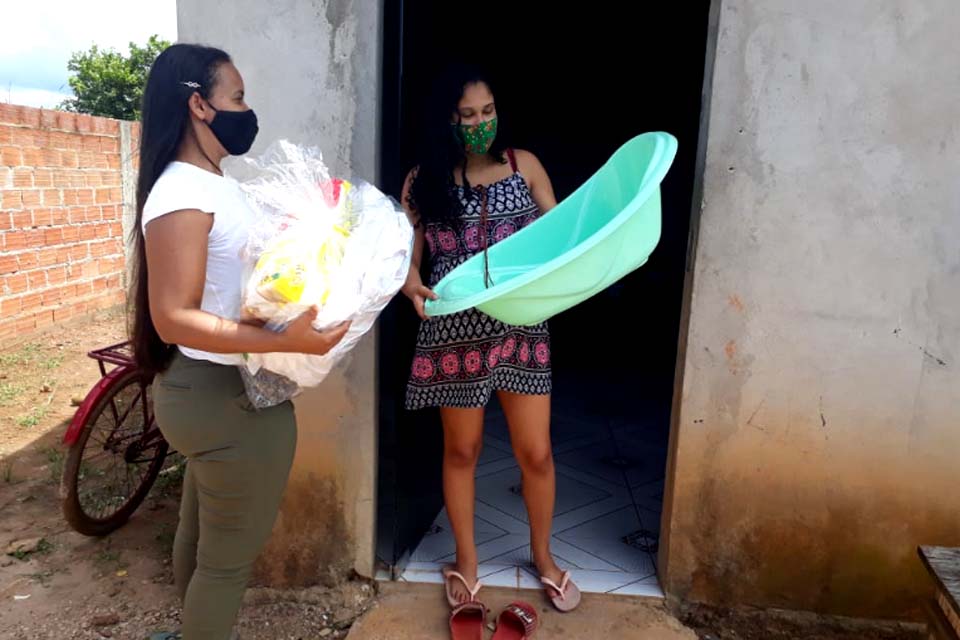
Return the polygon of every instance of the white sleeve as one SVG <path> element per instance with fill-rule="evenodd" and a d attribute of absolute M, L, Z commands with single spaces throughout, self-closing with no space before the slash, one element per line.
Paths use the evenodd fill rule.
<path fill-rule="evenodd" d="M 214 204 L 215 198 L 208 186 L 194 180 L 194 176 L 178 172 L 165 172 L 158 180 L 149 194 L 144 207 L 141 222 L 141 228 L 145 231 L 147 225 L 150 221 L 176 211 L 185 210 L 198 210 L 209 213 L 214 213 Z"/>

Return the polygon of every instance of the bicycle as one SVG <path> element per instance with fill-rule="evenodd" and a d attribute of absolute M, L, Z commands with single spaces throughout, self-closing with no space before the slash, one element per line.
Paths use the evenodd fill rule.
<path fill-rule="evenodd" d="M 147 496 L 160 473 L 168 455 L 172 454 L 155 421 L 152 408 L 151 389 L 152 378 L 137 368 L 129 341 L 88 352 L 88 356 L 98 362 L 101 378 L 88 393 L 71 420 L 63 441 L 69 449 L 64 466 L 60 489 L 62 509 L 67 522 L 79 533 L 90 536 L 105 536 L 125 524 Z M 115 365 L 109 372 L 106 365 Z"/>

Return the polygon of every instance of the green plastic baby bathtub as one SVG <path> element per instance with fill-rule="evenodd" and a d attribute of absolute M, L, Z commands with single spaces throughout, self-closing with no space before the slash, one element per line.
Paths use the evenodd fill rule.
<path fill-rule="evenodd" d="M 541 219 L 488 249 L 489 287 L 485 286 L 483 253 L 476 255 L 447 275 L 434 289 L 440 300 L 427 302 L 426 310 L 429 316 L 447 315 L 475 307 L 489 316 L 511 325 L 526 326 L 537 324 L 595 295 L 644 264 L 658 243 L 661 231 L 660 185 L 676 156 L 677 140 L 669 133 L 653 132 L 639 135 L 625 144 L 584 184 Z"/>

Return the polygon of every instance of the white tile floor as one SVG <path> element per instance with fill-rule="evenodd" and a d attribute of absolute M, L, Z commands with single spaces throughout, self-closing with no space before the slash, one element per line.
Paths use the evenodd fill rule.
<path fill-rule="evenodd" d="M 643 432 L 642 425 L 618 423 L 614 427 L 555 409 L 553 435 L 557 474 L 557 498 L 551 546 L 560 568 L 569 569 L 582 591 L 661 597 L 655 567 L 665 461 L 665 440 Z M 477 471 L 476 538 L 481 565 L 480 578 L 488 585 L 537 589 L 542 588 L 531 562 L 526 511 L 519 491 L 520 473 L 511 453 L 508 432 L 501 413 L 490 410 L 485 430 L 484 448 Z M 401 580 L 416 582 L 442 583 L 440 569 L 454 558 L 454 542 L 445 510 L 441 512 L 431 529 L 414 552 Z"/>

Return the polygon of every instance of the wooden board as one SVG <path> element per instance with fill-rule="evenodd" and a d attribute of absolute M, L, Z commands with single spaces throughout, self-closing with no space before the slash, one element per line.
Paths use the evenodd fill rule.
<path fill-rule="evenodd" d="M 920 557 L 936 582 L 937 592 L 936 600 L 946 619 L 953 628 L 954 633 L 960 636 L 960 548 L 922 546 L 918 549 Z"/>

